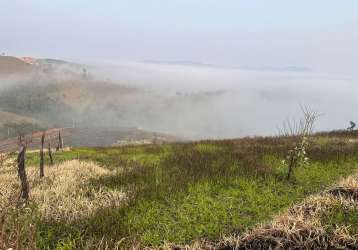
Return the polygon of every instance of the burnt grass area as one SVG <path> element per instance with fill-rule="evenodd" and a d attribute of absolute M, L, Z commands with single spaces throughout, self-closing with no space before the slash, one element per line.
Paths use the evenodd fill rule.
<path fill-rule="evenodd" d="M 258 224 L 270 221 L 273 216 L 284 211 L 293 204 L 301 201 L 307 196 L 321 191 L 342 177 L 352 174 L 358 167 L 358 141 L 350 140 L 358 137 L 356 133 L 352 134 L 339 132 L 321 133 L 310 137 L 307 152 L 309 160 L 308 166 L 294 169 L 292 179 L 286 179 L 287 171 L 280 162 L 286 158 L 288 151 L 294 147 L 297 138 L 285 137 L 260 137 L 231 140 L 203 141 L 195 142 L 102 148 L 74 148 L 54 154 L 55 164 L 74 159 L 94 162 L 104 168 L 111 170 L 110 174 L 91 179 L 88 185 L 107 190 L 120 190 L 128 194 L 128 200 L 123 206 L 102 208 L 89 217 L 71 221 L 53 221 L 49 218 L 43 219 L 40 215 L 29 218 L 35 229 L 31 237 L 38 249 L 92 249 L 99 242 L 105 242 L 110 249 L 117 245 L 121 249 L 136 247 L 158 247 L 167 242 L 173 242 L 179 245 L 188 244 L 200 239 L 216 242 L 223 234 L 241 234 Z M 247 238 L 255 244 L 281 244 L 289 239 L 278 230 L 268 236 L 262 231 L 262 240 Z M 27 166 L 36 167 L 39 161 L 38 153 L 30 153 L 27 157 Z M 332 194 L 343 195 L 347 191 L 331 190 Z M 312 237 L 325 237 L 316 232 Z M 304 227 L 300 232 L 304 234 Z"/>

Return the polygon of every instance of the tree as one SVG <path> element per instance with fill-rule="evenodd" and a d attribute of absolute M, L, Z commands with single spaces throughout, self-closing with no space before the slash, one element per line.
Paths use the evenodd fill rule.
<path fill-rule="evenodd" d="M 312 133 L 314 126 L 315 122 L 320 115 L 316 112 L 310 109 L 306 106 L 301 106 L 301 110 L 304 116 L 298 121 L 294 120 L 286 120 L 283 124 L 280 134 L 283 136 L 292 138 L 294 146 L 288 151 L 287 159 L 282 161 L 282 163 L 288 170 L 287 179 L 290 179 L 292 175 L 295 168 L 301 166 L 307 165 L 309 160 L 306 154 L 306 150 L 308 146 L 308 138 Z"/>

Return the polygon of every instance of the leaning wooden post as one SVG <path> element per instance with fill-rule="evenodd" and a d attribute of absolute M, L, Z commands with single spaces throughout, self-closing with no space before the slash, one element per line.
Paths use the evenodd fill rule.
<path fill-rule="evenodd" d="M 40 157 L 40 178 L 44 177 L 44 143 L 45 137 L 45 133 L 44 131 L 41 138 L 41 142 Z"/>
<path fill-rule="evenodd" d="M 22 145 L 19 152 L 17 160 L 18 168 L 18 175 L 20 179 L 21 183 L 21 198 L 25 199 L 23 200 L 28 200 L 29 194 L 29 186 L 26 174 L 25 167 L 25 162 L 26 146 L 24 145 Z"/>
<path fill-rule="evenodd" d="M 53 160 L 51 146 L 50 141 L 48 144 L 48 152 L 50 160 L 50 164 L 53 165 Z"/>

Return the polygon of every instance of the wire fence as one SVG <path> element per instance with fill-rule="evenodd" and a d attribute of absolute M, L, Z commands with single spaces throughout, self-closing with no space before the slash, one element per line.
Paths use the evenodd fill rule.
<path fill-rule="evenodd" d="M 45 142 L 46 144 L 50 143 L 54 147 L 58 146 L 59 142 L 59 137 L 66 138 L 70 136 L 71 132 L 71 128 L 54 128 L 46 131 L 43 131 L 36 132 L 22 136 L 15 137 L 9 138 L 5 140 L 0 141 L 0 154 L 6 153 L 10 153 L 18 151 L 20 146 L 20 142 L 22 141 L 26 143 L 28 149 L 39 149 L 41 145 L 41 139 L 43 132 L 45 132 Z"/>

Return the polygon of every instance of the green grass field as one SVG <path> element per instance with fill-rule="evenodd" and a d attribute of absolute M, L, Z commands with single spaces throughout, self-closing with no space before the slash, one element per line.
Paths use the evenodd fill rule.
<path fill-rule="evenodd" d="M 350 142 L 345 137 L 322 136 L 311 139 L 308 152 L 309 162 L 308 166 L 295 169 L 292 179 L 286 179 L 287 171 L 281 164 L 291 146 L 290 138 L 249 138 L 234 140 L 157 145 L 131 146 L 116 148 L 78 148 L 55 153 L 55 165 L 50 166 L 47 158 L 45 172 L 68 160 L 78 160 L 82 162 L 93 162 L 110 172 L 96 177 L 92 177 L 85 183 L 93 190 L 120 191 L 128 194 L 128 199 L 120 206 L 101 207 L 90 215 L 73 220 L 45 218 L 38 211 L 36 202 L 29 203 L 33 211 L 26 217 L 27 223 L 32 224 L 34 229 L 34 244 L 40 249 L 78 249 L 91 248 L 95 242 L 106 241 L 110 250 L 117 243 L 122 248 L 129 248 L 136 245 L 141 247 L 146 246 L 157 247 L 169 242 L 180 244 L 187 244 L 199 239 L 216 241 L 223 235 L 238 234 L 243 233 L 261 223 L 267 223 L 275 216 L 311 194 L 319 192 L 340 179 L 353 173 L 358 169 L 358 143 Z M 334 223 L 349 223 L 354 225 L 353 230 L 357 228 L 357 219 L 338 212 L 322 219 Z M 38 153 L 28 153 L 26 162 L 30 169 L 36 169 L 39 161 Z M 21 241 L 25 244 L 27 239 Z"/>

